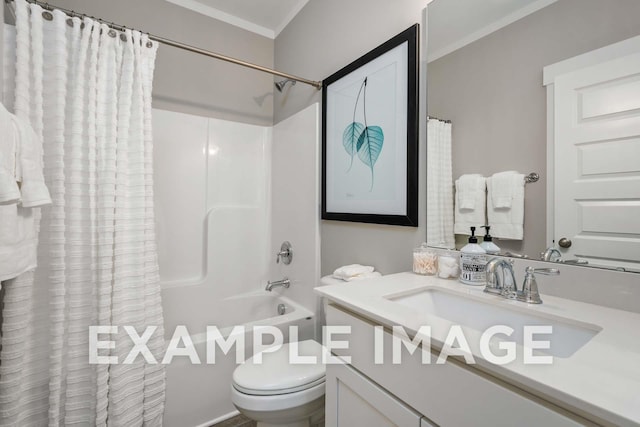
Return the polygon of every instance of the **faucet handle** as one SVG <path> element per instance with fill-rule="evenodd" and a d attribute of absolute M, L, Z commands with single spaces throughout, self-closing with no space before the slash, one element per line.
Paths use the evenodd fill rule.
<path fill-rule="evenodd" d="M 524 270 L 527 274 L 532 273 L 530 274 L 536 273 L 546 275 L 558 275 L 560 274 L 560 270 L 556 268 L 538 268 L 528 267 Z"/>
<path fill-rule="evenodd" d="M 526 267 L 525 272 L 526 272 L 524 281 L 522 291 L 518 293 L 517 298 L 520 301 L 530 304 L 541 304 L 542 302 L 539 293 L 536 279 L 534 273 L 549 275 L 560 275 L 560 270 L 556 268 L 540 268 Z"/>
<path fill-rule="evenodd" d="M 287 241 L 286 241 L 282 243 L 280 250 L 277 254 L 276 261 L 277 265 L 279 263 L 281 259 L 285 265 L 287 265 L 291 263 L 293 256 L 293 251 L 291 243 Z"/>

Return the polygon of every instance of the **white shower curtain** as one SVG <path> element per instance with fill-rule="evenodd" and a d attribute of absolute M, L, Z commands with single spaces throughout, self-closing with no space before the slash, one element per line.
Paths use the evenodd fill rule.
<path fill-rule="evenodd" d="M 429 119 L 427 129 L 427 242 L 429 246 L 444 248 L 455 248 L 454 223 L 452 166 L 452 124 L 436 119 Z"/>
<path fill-rule="evenodd" d="M 4 283 L 5 290 L 0 357 L 0 426 L 110 425 L 114 426 L 161 425 L 164 406 L 165 371 L 160 363 L 164 348 L 163 323 L 154 228 L 151 119 L 151 89 L 157 44 L 136 31 L 116 32 L 91 19 L 70 18 L 59 11 L 52 12 L 53 20 L 47 20 L 41 7 L 16 0 L 16 56 L 8 61 L 16 67 L 9 75 L 15 74 L 15 114 L 30 121 L 43 140 L 45 176 L 54 204 L 41 212 L 38 270 Z M 116 348 L 98 352 L 102 356 L 118 356 L 118 365 L 89 364 L 89 329 L 90 325 L 118 325 L 118 334 L 100 336 L 100 340 L 114 340 Z M 146 363 L 140 354 L 132 364 L 122 363 L 132 346 L 123 326 L 133 326 L 141 336 L 148 325 L 158 327 L 147 344 L 158 364 Z"/>

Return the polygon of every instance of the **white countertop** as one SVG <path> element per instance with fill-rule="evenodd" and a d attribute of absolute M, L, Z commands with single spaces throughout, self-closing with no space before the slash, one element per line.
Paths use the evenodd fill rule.
<path fill-rule="evenodd" d="M 440 349 L 447 335 L 441 332 L 453 324 L 448 320 L 426 312 L 404 306 L 387 298 L 391 296 L 414 293 L 421 290 L 438 289 L 490 304 L 507 306 L 518 311 L 530 311 L 541 317 L 561 319 L 565 322 L 588 325 L 599 331 L 590 341 L 566 358 L 555 357 L 551 365 L 532 365 L 523 363 L 522 347 L 518 346 L 516 360 L 506 365 L 495 365 L 482 358 L 478 345 L 480 333 L 463 327 L 464 334 L 469 344 L 478 368 L 569 410 L 595 420 L 599 419 L 617 425 L 640 425 L 640 314 L 549 296 L 542 295 L 543 304 L 531 305 L 484 293 L 482 287 L 464 285 L 455 280 L 445 280 L 430 276 L 422 276 L 411 273 L 400 273 L 377 278 L 315 288 L 318 294 L 339 305 L 385 326 L 403 326 L 407 332 L 415 334 L 422 325 L 432 326 L 432 347 Z"/>

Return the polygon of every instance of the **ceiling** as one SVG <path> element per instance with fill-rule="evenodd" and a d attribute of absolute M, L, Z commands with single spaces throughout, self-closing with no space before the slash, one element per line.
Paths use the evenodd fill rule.
<path fill-rule="evenodd" d="M 252 32 L 274 39 L 298 13 L 306 4 L 310 0 L 165 0 L 167 1 L 239 27 Z"/>
<path fill-rule="evenodd" d="M 429 48 L 428 61 L 437 59 L 516 21 L 553 3 L 558 0 L 434 0 L 428 7 L 428 40 Z"/>
<path fill-rule="evenodd" d="M 434 60 L 468 44 L 557 1 L 558 0 L 417 0 L 429 5 L 428 14 L 429 60 Z M 165 0 L 167 1 L 264 36 L 274 39 L 310 0 Z"/>

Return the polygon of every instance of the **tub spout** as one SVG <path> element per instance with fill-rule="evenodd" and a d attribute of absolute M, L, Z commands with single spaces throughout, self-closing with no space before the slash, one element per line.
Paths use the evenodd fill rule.
<path fill-rule="evenodd" d="M 265 289 L 267 291 L 271 291 L 275 287 L 280 287 L 289 288 L 290 286 L 290 281 L 289 279 L 285 277 L 284 279 L 275 281 L 268 281 L 268 283 Z"/>

